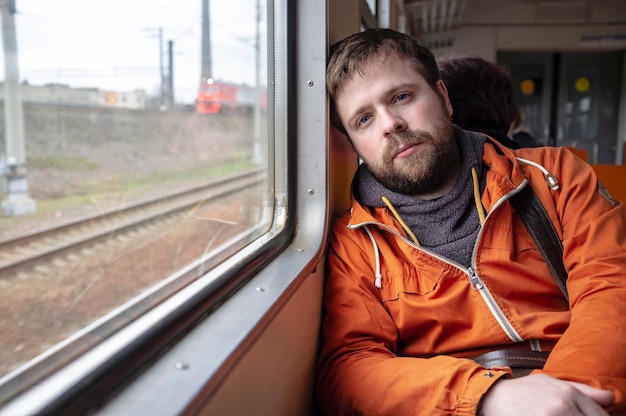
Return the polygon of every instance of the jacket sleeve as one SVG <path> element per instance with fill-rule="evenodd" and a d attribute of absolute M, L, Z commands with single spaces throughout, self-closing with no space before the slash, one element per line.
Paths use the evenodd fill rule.
<path fill-rule="evenodd" d="M 625 414 L 626 374 L 626 213 L 623 202 L 613 202 L 602 189 L 592 168 L 565 149 L 557 150 L 553 170 L 560 182 L 561 190 L 553 196 L 557 219 L 562 226 L 565 268 L 569 271 L 567 285 L 570 298 L 571 318 L 570 325 L 553 350 L 544 368 L 545 372 L 558 378 L 580 382 L 614 391 L 621 410 L 613 409 L 612 414 Z"/>
<path fill-rule="evenodd" d="M 346 231 L 346 223 L 336 225 L 327 262 L 327 279 L 325 292 L 321 355 L 319 362 L 317 388 L 318 401 L 325 415 L 457 415 L 475 415 L 480 398 L 497 379 L 508 373 L 502 370 L 486 371 L 471 360 L 444 356 L 425 358 L 397 357 L 395 353 L 398 341 L 398 332 L 395 324 L 383 305 L 374 282 L 374 275 L 367 249 L 372 250 L 372 246 L 362 239 L 353 238 L 364 231 Z"/>

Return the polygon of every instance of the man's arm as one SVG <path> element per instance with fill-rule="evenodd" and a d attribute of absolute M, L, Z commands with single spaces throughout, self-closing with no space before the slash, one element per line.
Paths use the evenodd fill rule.
<path fill-rule="evenodd" d="M 569 275 L 567 284 L 570 297 L 571 318 L 570 325 L 553 350 L 544 368 L 545 372 L 558 378 L 582 383 L 612 390 L 616 393 L 616 402 L 623 402 L 626 390 L 626 213 L 622 202 L 615 206 L 598 191 L 597 179 L 592 168 L 565 149 L 560 149 L 557 153 L 553 170 L 559 179 L 561 187 L 555 204 L 557 214 L 561 220 L 564 240 L 564 263 Z"/>

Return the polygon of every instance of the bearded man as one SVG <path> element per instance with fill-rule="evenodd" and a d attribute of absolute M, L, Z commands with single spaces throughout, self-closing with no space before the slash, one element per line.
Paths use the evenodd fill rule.
<path fill-rule="evenodd" d="M 624 203 L 614 201 L 601 187 L 591 167 L 564 148 L 508 149 L 490 137 L 461 129 L 451 123 L 453 109 L 432 53 L 409 36 L 389 29 L 373 29 L 347 37 L 334 48 L 326 72 L 332 124 L 347 136 L 362 162 L 352 182 L 352 209 L 336 220 L 328 256 L 321 352 L 318 365 L 317 400 L 326 415 L 590 415 L 625 414 L 626 374 L 626 234 Z M 563 247 L 563 263 L 568 274 L 565 297 L 527 229 L 509 199 L 526 187 L 531 185 L 545 209 Z M 518 373 L 515 363 L 493 365 L 478 358 L 504 351 L 506 356 L 526 356 L 536 364 Z"/>

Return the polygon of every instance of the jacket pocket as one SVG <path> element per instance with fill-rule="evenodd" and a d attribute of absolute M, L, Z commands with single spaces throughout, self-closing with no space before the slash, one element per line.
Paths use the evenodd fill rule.
<path fill-rule="evenodd" d="M 431 267 L 405 267 L 395 272 L 391 271 L 383 271 L 382 286 L 380 292 L 383 302 L 398 300 L 401 294 L 409 294 L 423 296 L 427 296 L 432 294 L 437 290 L 443 275 L 442 269 L 435 269 Z"/>

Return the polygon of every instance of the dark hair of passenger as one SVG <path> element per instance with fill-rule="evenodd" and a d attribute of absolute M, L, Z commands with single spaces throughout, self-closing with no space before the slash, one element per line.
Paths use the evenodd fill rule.
<path fill-rule="evenodd" d="M 440 77 L 435 57 L 427 47 L 421 45 L 419 41 L 403 33 L 388 29 L 370 29 L 354 34 L 331 46 L 331 53 L 327 67 L 326 76 L 327 89 L 330 99 L 330 112 L 332 125 L 343 133 L 347 134 L 340 120 L 335 108 L 335 99 L 337 94 L 344 82 L 356 74 L 361 74 L 365 65 L 374 57 L 386 57 L 393 53 L 397 54 L 401 57 L 407 58 L 417 72 L 421 74 L 432 88 L 436 90 L 436 82 Z"/>
<path fill-rule="evenodd" d="M 504 66 L 476 56 L 462 55 L 446 55 L 437 60 L 441 78 L 445 83 L 453 110 L 453 122 L 461 128 L 485 133 L 496 132 L 503 136 L 507 136 L 512 125 L 519 113 L 519 108 L 515 98 L 514 89 L 514 82 L 508 69 Z"/>

